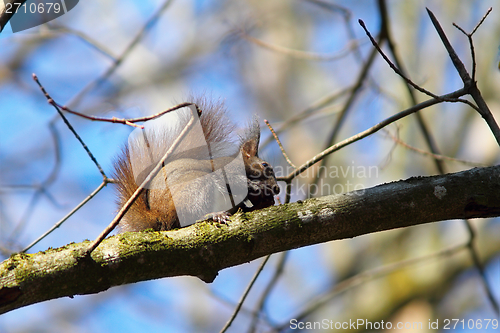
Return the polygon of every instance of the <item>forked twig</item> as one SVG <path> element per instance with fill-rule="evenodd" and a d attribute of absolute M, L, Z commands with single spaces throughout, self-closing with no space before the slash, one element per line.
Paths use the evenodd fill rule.
<path fill-rule="evenodd" d="M 471 33 L 468 33 L 463 29 L 459 26 L 457 24 L 453 23 L 453 27 L 454 26 L 465 35 L 468 37 L 470 47 L 471 51 L 472 65 L 472 79 L 475 81 L 476 68 L 475 51 L 472 37 L 473 35 L 489 14 L 492 10 L 491 6 L 483 16 L 479 23 L 476 25 Z"/>
<path fill-rule="evenodd" d="M 476 83 L 470 76 L 465 67 L 453 48 L 440 24 L 432 12 L 426 7 L 429 16 L 434 26 L 454 65 L 464 84 L 464 88 L 467 89 L 467 93 L 471 95 L 477 105 L 478 109 L 477 110 L 486 122 L 493 134 L 498 144 L 500 145 L 500 129 L 486 103 L 481 95 Z"/>

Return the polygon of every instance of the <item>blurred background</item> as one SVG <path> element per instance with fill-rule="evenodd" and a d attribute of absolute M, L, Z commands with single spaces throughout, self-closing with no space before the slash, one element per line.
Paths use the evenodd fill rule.
<path fill-rule="evenodd" d="M 32 78 L 34 72 L 55 101 L 82 113 L 103 117 L 135 117 L 154 114 L 199 94 L 224 101 L 233 120 L 241 127 L 256 113 L 262 122 L 261 153 L 282 177 L 290 170 L 262 120 L 267 119 L 274 126 L 293 164 L 300 165 L 330 145 L 353 135 L 429 97 L 417 92 L 411 95 L 404 81 L 378 56 L 358 22 L 361 18 L 392 60 L 396 61 L 414 82 L 440 96 L 464 86 L 427 15 L 425 8 L 432 10 L 470 73 L 472 64 L 468 39 L 452 25 L 453 21 L 469 33 L 490 8 L 494 9 L 473 36 L 476 60 L 476 81 L 496 120 L 500 119 L 499 69 L 500 9 L 498 1 L 434 1 L 234 0 L 228 1 L 84 0 L 66 14 L 46 24 L 13 34 L 9 25 L 0 35 L 0 260 L 25 248 L 75 207 L 102 183 L 102 175 L 47 101 Z M 445 319 L 483 320 L 483 331 L 496 331 L 491 326 L 485 330 L 485 320 L 496 318 L 489 296 L 500 302 L 500 219 L 480 219 L 469 222 L 476 234 L 473 251 L 466 246 L 472 237 L 465 221 L 447 221 L 384 232 L 312 246 L 271 256 L 229 332 L 301 331 L 290 327 L 290 320 L 347 322 L 358 320 L 423 323 L 422 329 L 400 330 L 410 332 L 430 332 L 428 322 L 439 320 L 441 332 Z M 169 278 L 113 288 L 100 294 L 48 301 L 0 315 L 0 332 L 217 332 L 225 325 L 261 260 L 223 270 L 211 285 L 192 277 Z M 293 181 L 292 200 L 351 191 L 413 176 L 439 174 L 498 164 L 500 149 L 484 120 L 471 108 L 463 103 L 442 103 L 405 118 L 373 135 L 332 154 L 324 163 L 328 172 L 316 183 L 317 165 Z M 57 229 L 30 249 L 29 253 L 94 238 L 111 222 L 116 209 L 113 183 L 108 185 Z M 91 121 L 67 114 L 69 120 L 110 178 L 113 160 L 133 128 L 123 125 Z M 473 260 L 475 254 L 484 266 L 482 276 Z M 363 327 L 350 331 L 385 331 Z M 303 329 L 314 333 L 327 330 Z"/>

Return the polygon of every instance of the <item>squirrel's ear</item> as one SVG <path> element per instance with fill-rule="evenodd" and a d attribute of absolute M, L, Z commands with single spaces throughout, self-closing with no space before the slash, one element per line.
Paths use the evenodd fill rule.
<path fill-rule="evenodd" d="M 257 116 L 255 116 L 252 121 L 247 128 L 245 132 L 245 136 L 242 138 L 241 151 L 244 157 L 248 158 L 253 157 L 258 157 L 258 149 L 260 138 L 260 128 Z"/>
<path fill-rule="evenodd" d="M 252 157 L 257 157 L 258 155 L 258 149 L 259 141 L 255 139 L 250 139 L 246 141 L 241 145 L 241 151 L 243 155 L 243 158 L 248 159 Z"/>

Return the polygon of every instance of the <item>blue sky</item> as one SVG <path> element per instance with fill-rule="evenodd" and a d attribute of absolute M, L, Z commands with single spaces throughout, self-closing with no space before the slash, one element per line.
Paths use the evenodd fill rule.
<path fill-rule="evenodd" d="M 326 62 L 310 63 L 295 61 L 285 64 L 240 42 L 231 42 L 231 30 L 240 23 L 258 32 L 261 18 L 249 16 L 248 22 L 238 21 L 240 13 L 229 4 L 206 0 L 187 2 L 174 1 L 107 82 L 86 94 L 73 108 L 86 113 L 109 117 L 137 116 L 161 111 L 193 92 L 206 92 L 223 98 L 240 127 L 254 114 L 280 124 L 292 114 L 302 110 L 327 93 L 354 82 L 358 68 L 354 57 L 335 63 Z M 74 34 L 57 33 L 48 37 L 43 26 L 13 34 L 8 26 L 0 35 L 0 93 L 2 97 L 0 150 L 0 242 L 12 242 L 17 250 L 39 236 L 100 184 L 102 178 L 82 148 L 60 120 L 55 123 L 61 137 L 61 172 L 48 189 L 50 196 L 42 196 L 20 233 L 12 234 L 22 218 L 34 190 L 8 187 L 43 182 L 54 166 L 54 147 L 48 125 L 56 116 L 55 110 L 48 104 L 30 76 L 35 73 L 55 100 L 64 105 L 74 101 L 74 97 L 112 64 L 109 58 Z M 100 294 L 51 301 L 17 310 L 0 317 L 0 332 L 21 332 L 39 328 L 40 332 L 189 332 L 195 328 L 218 332 L 230 315 L 233 307 L 215 298 L 210 290 L 236 303 L 259 264 L 260 260 L 222 271 L 211 286 L 191 277 L 156 280 L 115 288 Z M 337 262 L 331 258 L 333 248 L 357 253 L 367 238 L 349 243 L 317 245 L 291 251 L 284 277 L 268 301 L 268 315 L 274 322 L 281 322 L 297 312 L 311 297 L 327 291 L 336 275 Z M 100 2 L 96 0 L 84 0 L 67 14 L 51 22 L 52 26 L 65 26 L 83 33 L 118 56 L 162 2 L 125 0 Z M 402 14 L 417 7 L 415 20 L 418 24 L 415 43 L 423 50 L 431 50 L 437 54 L 408 54 L 408 68 L 417 82 L 427 84 L 442 94 L 460 87 L 460 81 L 446 57 L 436 58 L 441 45 L 428 42 L 437 38 L 422 14 L 426 5 L 435 7 L 442 18 L 447 8 L 452 18 L 456 9 L 430 1 L 415 1 L 406 9 L 401 3 L 391 2 L 393 12 Z M 96 237 L 112 218 L 115 208 L 113 186 L 108 186 L 60 228 L 33 248 L 32 252 Z M 362 165 L 380 165 L 391 155 L 394 169 L 383 171 L 379 179 L 365 180 L 368 186 L 426 172 L 407 153 L 389 154 L 391 143 L 379 133 L 339 153 L 338 163 Z M 343 48 L 348 39 L 343 21 L 314 8 L 295 4 L 294 25 L 305 26 L 300 32 L 309 37 L 301 48 L 316 52 L 335 53 Z M 367 87 L 355 106 L 356 112 L 340 135 L 344 138 L 370 127 L 394 111 L 388 107 L 406 105 L 400 85 L 388 81 L 380 95 Z M 132 129 L 122 125 L 92 122 L 72 116 L 67 116 L 106 172 L 110 174 L 114 157 Z M 352 10 L 352 23 L 357 39 L 366 37 L 355 21 L 361 16 L 371 31 L 377 31 L 379 22 L 374 1 L 356 2 L 338 2 Z M 331 114 L 320 115 L 307 122 L 301 131 L 320 137 L 330 122 Z M 290 100 L 282 100 L 279 92 L 266 88 L 282 78 L 273 69 L 286 65 L 293 80 L 275 86 L 287 91 Z M 492 2 L 477 2 L 472 13 L 461 21 L 470 30 Z M 254 304 L 272 274 L 274 258 L 259 279 L 248 303 Z M 500 298 L 500 262 L 494 259 L 487 268 L 496 295 Z M 395 77 L 387 66 L 378 58 L 373 77 L 378 79 Z M 443 62 L 444 71 L 417 72 L 418 65 L 435 58 L 438 67 Z M 489 156 L 490 139 L 486 133 L 478 150 L 478 156 Z M 282 163 L 276 146 L 263 151 L 270 161 Z M 483 59 L 496 52 L 499 43 L 478 49 Z M 402 123 L 407 140 L 417 137 L 410 124 Z M 456 135 L 437 130 L 436 136 L 445 143 Z M 284 141 L 292 146 L 294 137 L 304 138 L 292 131 L 283 135 Z M 479 307 L 478 312 L 468 314 L 473 318 L 490 315 L 487 307 Z M 394 35 L 402 40 L 409 35 L 408 29 L 397 30 L 395 24 Z M 315 154 L 301 151 L 293 156 L 302 162 Z M 485 25 L 485 30 L 497 33 L 494 16 Z M 278 25 L 286 20 L 279 13 L 268 12 Z M 425 113 L 437 123 L 447 122 L 430 111 Z M 312 144 L 314 153 L 319 151 L 324 142 L 320 139 Z M 364 57 L 371 50 L 365 39 L 361 49 Z M 237 320 L 234 327 L 246 327 L 244 317 Z M 244 79 L 263 80 L 254 86 Z M 485 61 L 481 71 L 495 63 Z M 453 33 L 452 42 L 464 37 Z M 332 311 L 338 311 L 342 304 L 339 300 Z M 498 220 L 490 230 L 498 232 Z M 18 65 L 14 55 L 24 58 Z M 457 117 L 464 111 L 452 109 Z M 241 59 L 258 59 L 244 64 Z M 53 324 L 47 323 L 50 318 L 58 319 Z M 401 41 L 402 54 L 406 44 Z M 209 322 L 211 327 L 200 327 Z"/>

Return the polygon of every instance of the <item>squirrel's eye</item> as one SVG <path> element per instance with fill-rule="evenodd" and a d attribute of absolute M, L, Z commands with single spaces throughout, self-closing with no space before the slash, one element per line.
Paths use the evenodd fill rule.
<path fill-rule="evenodd" d="M 268 163 L 264 162 L 263 161 L 262 166 L 266 168 L 267 167 L 269 166 Z"/>

